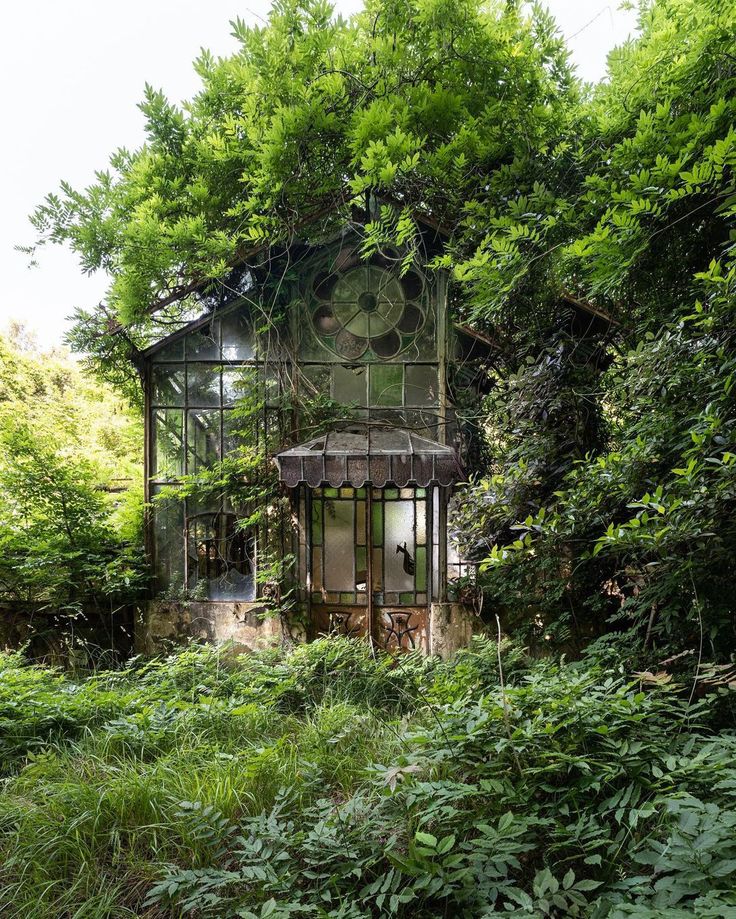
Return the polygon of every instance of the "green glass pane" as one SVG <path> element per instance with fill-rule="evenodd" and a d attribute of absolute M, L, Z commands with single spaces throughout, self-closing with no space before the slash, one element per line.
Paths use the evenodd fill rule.
<path fill-rule="evenodd" d="M 357 545 L 364 545 L 366 541 L 366 533 L 367 529 L 366 524 L 366 502 L 358 500 L 356 503 L 356 523 L 355 540 Z"/>
<path fill-rule="evenodd" d="M 357 488 L 355 494 L 357 499 L 365 499 L 366 497 L 366 489 L 364 488 Z"/>
<path fill-rule="evenodd" d="M 417 499 L 426 497 L 426 489 L 422 488 L 418 488 L 416 489 L 415 490 L 415 495 Z"/>
<path fill-rule="evenodd" d="M 322 545 L 322 502 L 318 500 L 312 502 L 311 515 L 312 541 L 313 545 Z"/>
<path fill-rule="evenodd" d="M 399 603 L 402 605 L 413 605 L 415 601 L 415 594 L 412 592 L 402 592 L 399 596 Z"/>
<path fill-rule="evenodd" d="M 399 498 L 399 489 L 386 488 L 383 492 L 383 496 L 385 500 L 395 500 Z"/>
<path fill-rule="evenodd" d="M 417 547 L 415 551 L 415 587 L 417 591 L 426 591 L 426 547 Z"/>
<path fill-rule="evenodd" d="M 345 592 L 340 592 L 340 602 L 347 604 L 353 604 L 355 600 L 355 596 L 353 593 Z"/>
<path fill-rule="evenodd" d="M 363 546 L 357 546 L 355 552 L 356 576 L 356 583 L 365 583 L 366 577 L 366 548 Z"/>
<path fill-rule="evenodd" d="M 403 365 L 375 365 L 370 367 L 370 405 L 375 406 L 400 406 L 402 401 Z"/>
<path fill-rule="evenodd" d="M 354 404 L 358 406 L 366 406 L 366 382 L 367 374 L 365 366 L 353 367 L 349 366 L 337 365 L 333 367 L 332 382 L 332 397 L 335 401 L 345 404 Z"/>
<path fill-rule="evenodd" d="M 340 491 L 336 488 L 327 487 L 323 489 L 323 493 L 325 498 L 337 498 Z"/>
<path fill-rule="evenodd" d="M 372 503 L 372 543 L 375 548 L 383 544 L 383 505 L 379 502 Z"/>

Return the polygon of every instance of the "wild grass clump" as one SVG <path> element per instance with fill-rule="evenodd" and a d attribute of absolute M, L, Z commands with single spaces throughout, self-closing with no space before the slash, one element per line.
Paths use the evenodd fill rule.
<path fill-rule="evenodd" d="M 588 917 L 736 916 L 736 734 L 712 729 L 714 704 L 709 697 L 691 703 L 689 687 L 653 684 L 647 690 L 608 663 L 529 662 L 517 648 L 502 647 L 506 691 L 499 691 L 497 644 L 480 640 L 450 663 L 375 655 L 362 643 L 330 639 L 295 649 L 235 657 L 226 649 L 191 647 L 169 657 L 79 679 L 25 663 L 18 654 L 0 656 L 0 732 L 5 776 L 0 804 L 0 915 L 28 919 L 127 917 L 379 917 L 584 916 Z"/>

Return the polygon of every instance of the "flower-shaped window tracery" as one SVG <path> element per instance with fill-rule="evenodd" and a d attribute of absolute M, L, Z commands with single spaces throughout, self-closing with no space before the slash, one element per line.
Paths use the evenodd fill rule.
<path fill-rule="evenodd" d="M 316 275 L 312 284 L 313 302 L 311 316 L 314 329 L 319 339 L 326 347 L 345 360 L 353 361 L 365 358 L 392 359 L 410 346 L 425 323 L 425 310 L 422 303 L 423 283 L 421 277 L 412 270 L 402 278 L 376 265 L 359 265 L 340 275 L 323 272 Z"/>

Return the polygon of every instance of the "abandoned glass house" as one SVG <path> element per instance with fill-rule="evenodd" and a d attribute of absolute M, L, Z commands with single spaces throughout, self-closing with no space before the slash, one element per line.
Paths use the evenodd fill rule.
<path fill-rule="evenodd" d="M 467 444 L 457 418 L 456 403 L 473 404 L 491 351 L 490 341 L 451 322 L 446 274 L 416 264 L 401 274 L 402 252 L 390 250 L 363 261 L 361 228 L 351 224 L 328 243 L 291 246 L 282 258 L 241 272 L 203 305 L 204 314 L 143 352 L 146 401 L 146 488 L 151 507 L 147 539 L 157 582 L 144 627 L 148 643 L 189 633 L 216 640 L 232 638 L 247 645 L 278 637 L 285 627 L 302 640 L 333 632 L 368 637 L 382 647 L 443 653 L 468 640 L 474 616 L 459 586 L 470 581 L 470 570 L 457 553 L 448 520 L 448 502 L 464 478 Z M 181 482 L 217 469 L 245 448 L 261 455 L 280 495 L 259 513 L 225 487 L 177 499 Z M 287 596 L 288 616 L 262 616 Z M 274 558 L 288 560 L 274 584 Z"/>

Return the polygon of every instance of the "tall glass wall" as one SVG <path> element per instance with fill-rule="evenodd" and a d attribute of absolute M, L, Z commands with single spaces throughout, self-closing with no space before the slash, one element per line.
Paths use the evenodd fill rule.
<path fill-rule="evenodd" d="M 149 476 L 151 497 L 159 493 L 164 486 L 175 487 L 182 476 L 196 474 L 212 467 L 239 443 L 259 444 L 267 434 L 267 425 L 278 416 L 278 379 L 255 354 L 254 335 L 242 306 L 153 351 L 149 358 L 149 403 L 150 407 Z M 210 599 L 254 599 L 257 534 L 241 529 L 238 510 L 224 497 L 204 501 L 171 499 L 154 507 L 154 550 L 159 587 L 173 591 L 186 587 Z M 244 396 L 253 398 L 259 410 L 248 425 L 232 411 L 235 400 Z"/>

